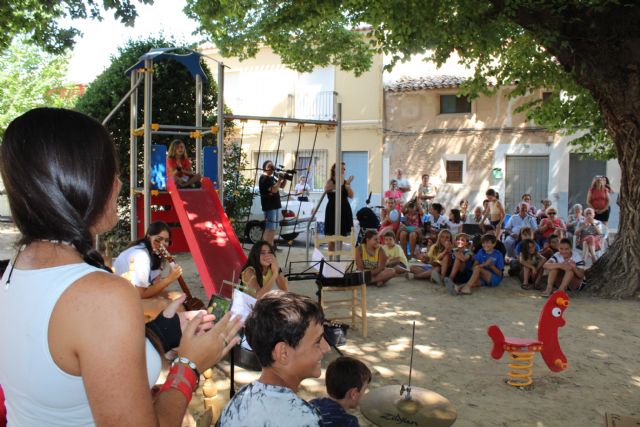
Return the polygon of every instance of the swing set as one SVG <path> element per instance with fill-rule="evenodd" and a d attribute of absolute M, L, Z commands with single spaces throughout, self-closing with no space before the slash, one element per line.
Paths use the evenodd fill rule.
<path fill-rule="evenodd" d="M 144 234 L 152 220 L 162 220 L 172 225 L 173 252 L 187 251 L 191 252 L 208 296 L 220 291 L 222 281 L 237 275 L 247 258 L 230 222 L 248 222 L 248 218 L 228 218 L 223 208 L 224 188 L 221 184 L 224 174 L 224 121 L 239 121 L 242 125 L 239 144 L 243 141 L 245 124 L 250 121 L 260 122 L 261 128 L 257 159 L 260 157 L 265 126 L 276 124 L 280 127 L 276 153 L 279 152 L 285 128 L 290 124 L 299 127 L 295 156 L 298 163 L 303 128 L 309 125 L 316 126 L 311 153 L 315 152 L 318 132 L 321 127 L 336 129 L 336 164 L 342 163 L 341 142 L 342 123 L 341 116 L 341 103 L 337 104 L 337 120 L 315 120 L 228 114 L 224 114 L 224 77 L 225 65 L 216 59 L 208 57 L 217 63 L 218 82 L 217 121 L 216 126 L 203 126 L 202 120 L 203 80 L 206 76 L 200 64 L 203 54 L 195 51 L 184 54 L 175 53 L 176 48 L 154 48 L 140 57 L 138 62 L 126 71 L 131 80 L 131 88 L 104 120 L 105 125 L 113 115 L 129 98 L 130 102 L 130 196 L 131 239 L 135 240 Z M 152 115 L 154 61 L 173 60 L 184 65 L 195 80 L 195 122 L 193 126 L 154 123 Z M 166 179 L 166 165 L 161 161 L 163 150 L 156 151 L 156 163 L 152 164 L 154 148 L 152 141 L 153 135 L 166 135 L 187 136 L 195 140 L 195 172 L 203 176 L 201 189 L 178 190 L 172 179 Z M 140 137 L 143 143 L 142 186 L 138 186 L 138 162 L 137 151 Z M 243 172 L 253 172 L 254 189 L 261 169 L 256 160 L 254 167 L 238 170 L 236 176 L 237 181 Z M 217 135 L 216 147 L 203 147 L 203 136 Z M 139 88 L 143 85 L 142 125 L 139 124 L 138 100 Z M 341 194 L 343 178 L 341 168 L 336 168 L 337 194 Z M 341 204 L 336 203 L 336 227 L 340 230 Z M 160 185 L 164 179 L 168 193 L 151 188 Z M 286 212 L 292 193 L 290 188 L 283 207 Z M 288 224 L 286 218 L 281 223 L 281 229 Z M 293 169 L 297 172 L 309 168 Z M 294 224 L 294 232 L 298 225 L 297 220 Z M 310 228 L 307 223 L 307 237 Z M 278 164 L 277 154 L 274 163 Z"/>

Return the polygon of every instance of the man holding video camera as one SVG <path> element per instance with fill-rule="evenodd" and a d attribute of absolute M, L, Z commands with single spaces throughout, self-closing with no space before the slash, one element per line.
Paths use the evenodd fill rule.
<path fill-rule="evenodd" d="M 281 205 L 279 189 L 284 187 L 286 183 L 285 175 L 281 174 L 277 178 L 274 176 L 276 169 L 272 161 L 266 160 L 263 164 L 263 174 L 259 180 L 259 189 L 262 209 L 265 214 L 265 230 L 263 234 L 263 239 L 267 241 L 272 246 L 274 246 L 275 235 L 278 225 L 279 212 Z"/>

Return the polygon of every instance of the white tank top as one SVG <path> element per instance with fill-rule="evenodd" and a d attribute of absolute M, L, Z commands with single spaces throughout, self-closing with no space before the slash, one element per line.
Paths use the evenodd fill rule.
<path fill-rule="evenodd" d="M 12 268 L 10 263 L 0 283 L 0 379 L 6 398 L 8 426 L 14 427 L 33 426 L 95 426 L 81 377 L 65 373 L 53 362 L 48 345 L 48 325 L 52 311 L 61 294 L 73 283 L 87 274 L 101 270 L 84 263 L 33 270 L 13 269 L 8 286 L 6 281 Z M 160 356 L 147 339 L 146 344 L 146 361 L 150 387 L 157 381 L 161 368 Z"/>

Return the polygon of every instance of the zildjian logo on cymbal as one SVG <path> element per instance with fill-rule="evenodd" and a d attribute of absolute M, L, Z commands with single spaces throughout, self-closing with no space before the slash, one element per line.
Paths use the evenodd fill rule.
<path fill-rule="evenodd" d="M 401 415 L 396 413 L 396 414 L 385 413 L 385 414 L 380 417 L 386 420 L 393 421 L 395 421 L 397 425 L 398 424 L 414 425 L 417 426 L 418 424 L 416 421 L 405 418 Z"/>

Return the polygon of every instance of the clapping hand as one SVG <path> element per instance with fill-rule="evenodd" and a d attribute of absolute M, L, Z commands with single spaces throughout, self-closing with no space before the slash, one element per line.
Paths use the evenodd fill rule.
<path fill-rule="evenodd" d="M 187 326 L 188 322 L 192 320 L 200 314 L 202 313 L 203 315 L 199 324 L 196 330 L 196 335 L 200 335 L 211 329 L 214 323 L 215 316 L 206 312 L 205 310 L 196 310 L 192 311 L 177 312 L 180 322 L 180 327 L 183 332 Z M 170 318 L 174 316 L 179 308 L 186 299 L 186 295 L 182 294 L 181 296 L 175 299 L 167 306 L 163 312 L 163 314 L 166 318 Z"/>

